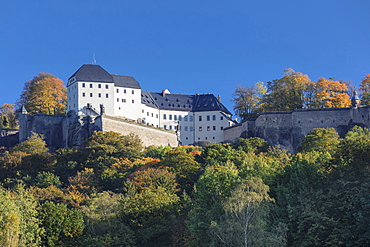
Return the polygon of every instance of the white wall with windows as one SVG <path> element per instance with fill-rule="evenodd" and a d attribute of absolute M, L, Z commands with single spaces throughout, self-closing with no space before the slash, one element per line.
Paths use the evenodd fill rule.
<path fill-rule="evenodd" d="M 204 112 L 194 112 L 195 126 L 194 125 L 195 137 L 195 142 L 224 142 L 224 136 L 223 129 L 230 126 L 232 122 L 226 115 L 219 111 L 208 111 Z"/>
<path fill-rule="evenodd" d="M 142 117 L 141 114 L 141 89 L 136 89 L 124 87 L 119 87 L 115 86 L 114 89 L 114 116 L 120 116 L 125 117 L 129 119 L 135 120 L 135 121 Z"/>

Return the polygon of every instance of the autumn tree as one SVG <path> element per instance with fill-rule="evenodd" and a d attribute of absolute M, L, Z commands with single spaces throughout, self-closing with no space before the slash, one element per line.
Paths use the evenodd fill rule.
<path fill-rule="evenodd" d="M 236 114 L 240 117 L 242 121 L 249 117 L 254 116 L 260 112 L 262 108 L 262 98 L 267 92 L 267 88 L 265 87 L 263 82 L 257 82 L 254 86 L 250 87 L 242 87 L 242 85 L 238 85 L 234 90 L 233 98 L 234 106 L 234 110 Z"/>
<path fill-rule="evenodd" d="M 315 83 L 314 90 L 314 102 L 313 104 L 314 108 L 321 108 L 342 107 L 346 107 L 350 105 L 350 98 L 348 94 L 348 87 L 346 83 L 340 81 L 336 81 L 332 79 L 321 78 Z"/>
<path fill-rule="evenodd" d="M 17 103 L 19 110 L 23 104 L 30 115 L 31 114 L 62 114 L 66 112 L 66 103 L 67 97 L 66 88 L 61 80 L 54 76 L 48 73 L 40 73 L 31 80 L 26 82 L 22 93 Z"/>
<path fill-rule="evenodd" d="M 367 74 L 362 80 L 361 82 L 360 89 L 362 93 L 362 103 L 368 105 L 370 102 L 370 74 Z"/>
<path fill-rule="evenodd" d="M 265 109 L 267 111 L 289 111 L 298 108 L 302 108 L 305 102 L 304 98 L 305 94 L 305 88 L 309 85 L 310 81 L 309 77 L 299 72 L 296 72 L 292 69 L 285 69 L 284 76 L 280 79 L 276 79 L 272 81 L 267 82 L 268 93 L 267 93 L 265 99 L 264 97 Z"/>
<path fill-rule="evenodd" d="M 16 107 L 14 106 L 16 105 L 4 103 L 3 106 L 0 107 L 0 114 L 1 118 L 0 127 L 3 128 L 8 128 L 13 129 L 17 127 L 16 116 L 14 108 Z"/>

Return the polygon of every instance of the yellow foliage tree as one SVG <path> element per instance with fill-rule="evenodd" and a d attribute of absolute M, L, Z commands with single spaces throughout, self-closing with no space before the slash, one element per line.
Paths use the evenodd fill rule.
<path fill-rule="evenodd" d="M 315 108 L 321 108 L 342 107 L 346 107 L 350 105 L 350 98 L 347 92 L 348 88 L 346 84 L 339 81 L 335 81 L 331 79 L 319 78 L 319 80 L 315 83 L 314 88 L 314 102 L 313 104 Z"/>
<path fill-rule="evenodd" d="M 40 74 L 33 79 L 25 83 L 24 89 L 18 101 L 18 107 L 24 105 L 27 110 L 29 114 L 61 114 L 65 113 L 66 109 L 66 101 L 67 99 L 66 88 L 63 84 L 63 81 L 52 75 L 47 73 L 38 73 Z"/>

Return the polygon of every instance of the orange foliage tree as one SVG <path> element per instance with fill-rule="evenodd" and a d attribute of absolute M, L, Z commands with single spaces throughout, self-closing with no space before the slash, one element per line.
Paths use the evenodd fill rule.
<path fill-rule="evenodd" d="M 335 81 L 331 79 L 319 78 L 319 80 L 315 83 L 314 88 L 314 96 L 313 94 L 314 99 L 313 106 L 316 108 L 321 108 L 342 107 L 346 107 L 350 105 L 350 98 L 347 92 L 348 86 L 344 83 L 339 81 Z"/>
<path fill-rule="evenodd" d="M 26 82 L 24 86 L 24 89 L 17 103 L 19 108 L 23 105 L 30 114 L 61 114 L 65 113 L 66 109 L 66 103 L 67 99 L 66 88 L 63 84 L 63 81 L 52 75 L 47 73 L 40 73 L 31 80 Z"/>

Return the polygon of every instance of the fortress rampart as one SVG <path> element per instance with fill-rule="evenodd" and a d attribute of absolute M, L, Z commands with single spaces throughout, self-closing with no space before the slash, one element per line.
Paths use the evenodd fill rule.
<path fill-rule="evenodd" d="M 154 145 L 159 146 L 165 146 L 169 145 L 175 147 L 178 145 L 177 136 L 175 132 L 162 130 L 135 123 L 131 123 L 118 119 L 107 116 L 94 115 L 84 116 L 77 116 L 74 112 L 70 112 L 66 115 L 45 115 L 41 114 L 32 116 L 28 114 L 20 114 L 19 121 L 20 128 L 19 131 L 19 142 L 25 141 L 33 132 L 43 135 L 46 142 L 51 151 L 61 148 L 82 148 L 86 145 L 86 140 L 92 135 L 94 131 L 114 131 L 126 135 L 133 133 L 139 136 L 143 142 L 144 146 Z"/>
<path fill-rule="evenodd" d="M 332 108 L 308 109 L 297 109 L 293 111 L 285 112 L 268 112 L 262 113 L 254 119 L 250 119 L 240 124 L 225 129 L 224 133 L 226 142 L 232 142 L 241 137 L 245 138 L 252 137 L 259 137 L 264 139 L 273 145 L 279 145 L 283 148 L 291 152 L 295 152 L 308 132 L 315 128 L 327 128 L 334 127 L 342 138 L 354 125 L 370 128 L 370 106 L 360 106 L 362 107 Z"/>

